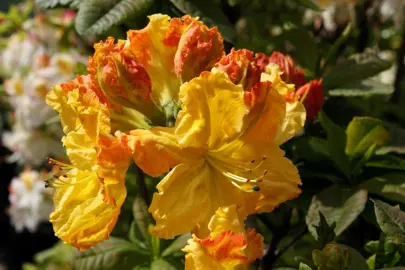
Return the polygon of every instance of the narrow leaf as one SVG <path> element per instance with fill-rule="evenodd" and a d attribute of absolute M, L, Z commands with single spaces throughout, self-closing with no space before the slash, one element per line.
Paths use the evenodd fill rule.
<path fill-rule="evenodd" d="M 387 174 L 371 178 L 364 183 L 368 189 L 369 193 L 378 195 L 390 200 L 405 204 L 405 173 L 389 173 Z"/>
<path fill-rule="evenodd" d="M 54 8 L 59 7 L 64 7 L 68 6 L 72 8 L 75 8 L 79 6 L 80 0 L 36 0 L 36 2 L 41 8 L 46 9 Z"/>
<path fill-rule="evenodd" d="M 398 170 L 405 171 L 405 159 L 397 156 L 389 155 L 383 155 L 379 156 L 376 156 L 366 163 L 366 166 L 370 167 L 374 167 L 381 168 Z"/>
<path fill-rule="evenodd" d="M 322 9 L 312 1 L 310 0 L 296 0 L 296 2 L 306 8 L 313 9 L 311 10 L 318 11 L 322 11 Z"/>
<path fill-rule="evenodd" d="M 306 264 L 301 262 L 299 265 L 299 270 L 312 270 L 312 268 Z"/>
<path fill-rule="evenodd" d="M 145 202 L 141 197 L 137 196 L 134 200 L 132 209 L 133 211 L 134 220 L 138 227 L 138 228 L 142 235 L 144 239 L 148 239 L 149 231 L 148 233 L 149 221 L 149 215 L 146 203 Z"/>
<path fill-rule="evenodd" d="M 327 94 L 330 96 L 346 96 L 351 97 L 358 96 L 362 96 L 366 97 L 374 95 L 385 95 L 387 96 L 392 94 L 394 90 L 392 85 L 382 83 L 378 78 L 373 77 L 373 78 L 366 79 L 362 81 L 351 82 L 351 83 L 341 85 L 333 89 L 329 90 Z"/>
<path fill-rule="evenodd" d="M 83 252 L 77 252 L 73 260 L 73 268 L 78 270 L 83 269 L 83 270 L 96 269 L 130 269 L 138 263 L 143 262 L 148 259 L 145 255 L 146 253 L 140 250 L 136 250 L 131 243 L 122 239 L 111 237 L 111 238 Z"/>

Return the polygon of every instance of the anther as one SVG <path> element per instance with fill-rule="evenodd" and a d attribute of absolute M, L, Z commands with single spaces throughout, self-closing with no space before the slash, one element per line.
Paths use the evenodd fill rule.
<path fill-rule="evenodd" d="M 263 156 L 262 159 L 263 161 L 267 159 L 267 156 Z"/>
<path fill-rule="evenodd" d="M 260 191 L 260 187 L 256 185 L 257 186 L 253 186 L 252 189 L 257 192 L 258 191 Z"/>
<path fill-rule="evenodd" d="M 268 171 L 266 170 L 264 170 L 263 175 L 264 177 L 266 175 Z"/>
<path fill-rule="evenodd" d="M 256 162 L 255 161 L 254 159 L 252 160 L 251 161 L 252 164 Z"/>

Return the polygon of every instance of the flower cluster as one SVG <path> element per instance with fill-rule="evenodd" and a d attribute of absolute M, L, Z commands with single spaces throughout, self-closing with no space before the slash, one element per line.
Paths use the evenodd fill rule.
<path fill-rule="evenodd" d="M 280 204 L 299 195 L 301 181 L 296 168 L 278 146 L 291 138 L 305 125 L 306 113 L 300 95 L 310 96 L 312 87 L 295 93 L 294 83 L 301 80 L 305 84 L 304 75 L 294 68 L 290 70 L 291 60 L 287 57 L 284 64 L 275 64 L 248 50 L 233 50 L 226 56 L 222 37 L 216 28 L 209 28 L 195 17 L 170 18 L 166 15 L 156 14 L 149 17 L 150 22 L 144 29 L 128 31 L 126 40 L 108 39 L 95 45 L 95 52 L 88 62 L 88 74 L 55 86 L 47 96 L 47 103 L 59 113 L 65 135 L 62 140 L 71 164 L 50 160 L 60 168 L 60 175 L 46 183 L 56 189 L 54 198 L 55 210 L 50 216 L 56 235 L 69 244 L 84 250 L 108 238 L 116 222 L 126 195 L 125 174 L 132 161 L 145 173 L 153 177 L 165 175 L 158 185 L 149 209 L 157 223 L 150 231 L 159 237 L 169 239 L 188 232 L 194 233 L 186 248 L 186 268 L 194 269 L 224 269 L 253 261 L 261 255 L 262 237 L 252 230 L 244 230 L 244 219 L 251 214 L 271 211 Z"/>
<path fill-rule="evenodd" d="M 53 207 L 52 198 L 52 190 L 46 189 L 43 184 L 44 179 L 49 178 L 49 174 L 45 172 L 40 172 L 27 168 L 18 176 L 13 178 L 9 188 L 10 192 L 9 196 L 10 206 L 8 210 L 11 220 L 11 222 L 17 232 L 21 232 L 25 228 L 31 232 L 35 232 L 40 222 L 47 221 Z"/>
<path fill-rule="evenodd" d="M 45 102 L 45 97 L 51 86 L 73 78 L 75 64 L 83 60 L 77 51 L 73 50 L 61 52 L 60 45 L 63 32 L 60 28 L 50 25 L 47 15 L 39 15 L 33 19 L 25 21 L 22 32 L 14 33 L 9 39 L 7 46 L 1 54 L 2 73 L 5 78 L 4 88 L 8 96 L 8 100 L 12 108 L 12 131 L 4 133 L 2 138 L 3 144 L 13 152 L 8 161 L 22 164 L 41 165 L 47 156 L 63 156 L 63 150 L 60 145 L 59 141 L 63 134 L 60 128 L 58 116 Z"/>

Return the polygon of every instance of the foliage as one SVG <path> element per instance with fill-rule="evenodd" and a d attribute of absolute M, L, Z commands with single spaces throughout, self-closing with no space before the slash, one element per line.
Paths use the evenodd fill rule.
<path fill-rule="evenodd" d="M 378 12 L 366 1 L 360 1 L 352 12 L 357 12 L 357 22 L 342 22 L 332 32 L 319 23 L 323 8 L 310 0 L 252 0 L 203 1 L 193 0 L 83 0 L 35 0 L 41 8 L 70 8 L 76 10 L 75 28 L 80 35 L 105 39 L 107 36 L 122 37 L 128 29 L 141 29 L 146 24 L 146 15 L 159 12 L 175 16 L 187 14 L 198 17 L 210 27 L 217 26 L 224 38 L 227 52 L 232 48 L 243 48 L 268 54 L 276 50 L 290 55 L 304 72 L 307 80 L 321 79 L 326 98 L 325 104 L 315 120 L 307 122 L 301 135 L 282 145 L 287 157 L 298 167 L 302 182 L 302 194 L 271 212 L 250 216 L 246 222 L 248 227 L 254 227 L 263 235 L 266 246 L 261 259 L 253 265 L 263 269 L 298 270 L 351 270 L 402 269 L 405 265 L 405 137 L 405 99 L 404 74 L 395 74 L 398 63 L 405 69 L 401 60 L 396 64 L 382 55 L 382 51 L 388 50 L 397 53 L 402 60 L 405 53 L 405 41 L 392 21 L 380 21 Z M 73 251 L 61 243 L 36 255 L 35 264 L 26 264 L 25 269 L 44 269 L 50 265 L 70 265 L 75 269 L 184 269 L 184 248 L 191 237 L 189 233 L 170 240 L 159 239 L 149 231 L 155 224 L 147 209 L 159 178 L 146 177 L 135 165 L 127 177 L 128 197 L 112 238 L 84 252 Z M 0 34 L 10 33 L 19 27 L 33 9 L 28 4 L 25 9 L 13 9 L 0 15 L 5 21 L 0 26 Z M 313 11 L 319 16 L 308 25 L 303 22 L 304 15 Z M 394 73 L 397 83 L 382 79 L 388 72 Z M 77 65 L 75 73 L 86 74 L 84 66 Z"/>

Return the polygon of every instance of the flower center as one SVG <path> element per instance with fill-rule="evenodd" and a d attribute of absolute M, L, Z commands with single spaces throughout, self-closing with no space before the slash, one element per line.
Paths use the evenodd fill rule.
<path fill-rule="evenodd" d="M 258 184 L 262 182 L 266 174 L 267 174 L 267 170 L 262 168 L 267 156 L 260 157 L 259 161 L 255 160 L 251 160 L 250 162 L 242 162 L 223 157 L 216 155 L 206 155 L 206 159 L 210 165 L 216 169 L 230 181 L 232 185 L 244 192 L 255 192 L 260 191 L 260 187 Z"/>

